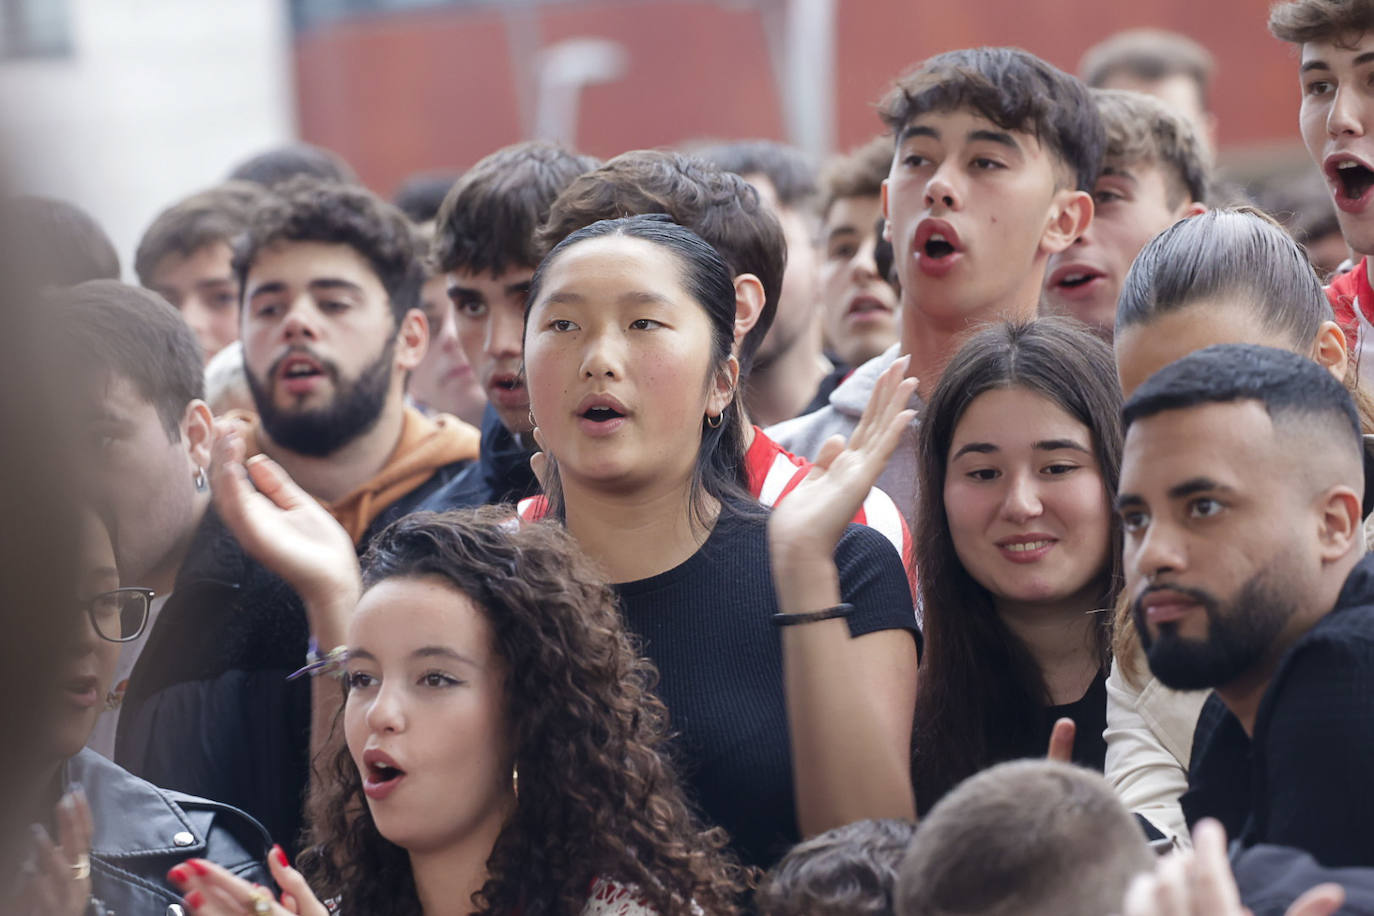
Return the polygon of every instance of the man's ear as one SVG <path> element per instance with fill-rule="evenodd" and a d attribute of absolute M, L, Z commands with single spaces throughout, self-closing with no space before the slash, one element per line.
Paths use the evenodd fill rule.
<path fill-rule="evenodd" d="M 180 424 L 180 432 L 187 449 L 188 456 L 195 467 L 208 470 L 214 438 L 214 423 L 213 416 L 208 406 L 203 400 L 193 399 L 187 406 Z"/>
<path fill-rule="evenodd" d="M 394 358 L 396 366 L 405 371 L 410 371 L 416 368 L 422 360 L 427 350 L 429 339 L 428 323 L 422 311 L 418 309 L 410 309 L 403 317 L 397 332 Z"/>
<path fill-rule="evenodd" d="M 733 334 L 736 348 L 758 322 L 764 306 L 765 296 L 761 282 L 755 274 L 738 274 L 734 279 L 736 307 L 736 315 Z"/>
<path fill-rule="evenodd" d="M 1073 189 L 1062 189 L 1056 193 L 1052 212 L 1041 241 L 1041 251 L 1047 255 L 1062 252 L 1074 243 L 1087 229 L 1093 219 L 1094 207 L 1092 196 L 1086 192 Z"/>
<path fill-rule="evenodd" d="M 707 412 L 708 416 L 717 416 L 724 411 L 735 398 L 738 390 L 739 372 L 739 363 L 736 357 L 731 355 L 722 368 L 716 375 L 714 385 L 708 397 Z"/>
<path fill-rule="evenodd" d="M 884 241 L 891 242 L 891 225 L 889 211 L 889 204 L 888 191 L 889 179 L 884 179 L 880 186 L 880 196 L 881 212 L 884 222 L 882 237 Z"/>
<path fill-rule="evenodd" d="M 1346 338 L 1340 327 L 1334 321 L 1324 321 L 1320 326 L 1312 347 L 1311 358 L 1329 371 L 1339 381 L 1344 382 L 1349 364 L 1349 355 Z"/>
<path fill-rule="evenodd" d="M 1199 201 L 1192 201 L 1182 204 L 1176 214 L 1176 221 L 1179 221 L 1201 215 L 1207 212 L 1208 208 L 1206 204 Z"/>
<path fill-rule="evenodd" d="M 1349 486 L 1335 486 L 1320 496 L 1319 554 L 1324 563 L 1334 562 L 1343 558 L 1362 543 L 1363 526 L 1360 497 Z"/>

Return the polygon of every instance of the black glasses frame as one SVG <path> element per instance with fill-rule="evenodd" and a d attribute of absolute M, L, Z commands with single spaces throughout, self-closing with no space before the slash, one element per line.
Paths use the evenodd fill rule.
<path fill-rule="evenodd" d="M 109 642 L 124 643 L 138 639 L 146 628 L 149 616 L 151 601 L 156 595 L 155 590 L 139 587 L 122 587 L 97 594 L 82 603 L 94 630 L 99 637 Z M 95 609 L 98 602 L 112 596 L 121 596 L 121 600 L 136 597 L 141 599 L 141 618 L 134 632 L 127 636 L 110 636 L 103 631 Z"/>

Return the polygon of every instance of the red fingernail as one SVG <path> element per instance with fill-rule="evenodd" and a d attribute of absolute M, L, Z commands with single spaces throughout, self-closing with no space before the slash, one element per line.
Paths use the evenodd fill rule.
<path fill-rule="evenodd" d="M 186 862 L 197 876 L 204 876 L 209 874 L 209 870 L 206 865 L 202 860 L 193 858 Z"/>
<path fill-rule="evenodd" d="M 275 857 L 279 865 L 284 868 L 289 868 L 290 866 L 287 856 L 279 844 L 273 846 L 272 853 Z"/>
<path fill-rule="evenodd" d="M 185 885 L 188 881 L 190 877 L 190 873 L 185 865 L 178 865 L 169 870 L 168 875 L 169 879 L 179 885 Z"/>
<path fill-rule="evenodd" d="M 187 905 L 194 911 L 199 909 L 204 904 L 204 898 L 202 893 L 198 891 L 193 891 L 184 898 Z"/>

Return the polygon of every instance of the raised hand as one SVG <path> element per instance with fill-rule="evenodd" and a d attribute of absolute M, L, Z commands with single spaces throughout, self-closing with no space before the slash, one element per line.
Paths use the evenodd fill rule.
<path fill-rule="evenodd" d="M 1076 723 L 1070 718 L 1060 718 L 1053 725 L 1046 756 L 1047 760 L 1071 764 L 1073 751 L 1076 735 Z"/>
<path fill-rule="evenodd" d="M 1218 822 L 1208 819 L 1198 823 L 1193 832 L 1193 851 L 1173 854 L 1161 860 L 1153 873 L 1139 875 L 1130 886 L 1124 902 L 1124 916 L 1245 916 L 1250 912 L 1242 905 L 1227 855 L 1225 830 Z M 1338 884 L 1323 884 L 1309 890 L 1289 907 L 1286 916 L 1330 916 L 1344 903 L 1344 891 Z"/>
<path fill-rule="evenodd" d="M 281 848 L 277 845 L 268 856 L 268 862 L 273 878 L 282 890 L 281 900 L 277 901 L 267 889 L 249 882 L 206 860 L 192 859 L 172 869 L 167 876 L 184 891 L 187 907 L 197 916 L 239 916 L 265 914 L 276 916 L 328 916 L 328 909 L 315 896 L 300 873 L 289 865 Z"/>
<path fill-rule="evenodd" d="M 878 377 L 872 396 L 847 444 L 839 435 L 823 443 L 814 466 L 798 486 L 774 508 L 769 525 L 770 542 L 776 548 L 803 542 L 815 550 L 831 552 L 868 495 L 896 447 L 902 433 L 915 414 L 906 407 L 917 384 L 916 380 L 903 378 L 910 357 L 902 356 Z"/>
<path fill-rule="evenodd" d="M 211 466 L 214 503 L 218 513 L 247 553 L 289 583 L 307 605 L 353 607 L 359 592 L 360 573 L 355 548 L 346 530 L 312 497 L 303 491 L 277 463 L 261 454 L 243 462 L 245 448 L 242 438 L 227 424 L 217 423 Z"/>
<path fill-rule="evenodd" d="M 62 797 L 56 808 L 58 844 L 54 845 L 46 830 L 36 824 L 33 829 L 35 857 L 24 888 L 18 899 L 18 913 L 38 916 L 80 916 L 86 912 L 91 894 L 90 863 L 89 855 L 93 836 L 93 819 L 84 793 L 78 789 Z"/>

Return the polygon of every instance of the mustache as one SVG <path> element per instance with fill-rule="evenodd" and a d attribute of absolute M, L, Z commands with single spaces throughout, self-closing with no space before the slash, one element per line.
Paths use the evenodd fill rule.
<path fill-rule="evenodd" d="M 266 374 L 266 379 L 271 380 L 276 378 L 283 363 L 290 358 L 300 356 L 306 356 L 318 363 L 323 371 L 334 381 L 338 381 L 338 373 L 336 365 L 331 361 L 320 357 L 308 347 L 298 346 L 292 346 L 283 352 L 269 367 Z"/>
<path fill-rule="evenodd" d="M 1184 586 L 1160 583 L 1150 586 L 1140 593 L 1132 603 L 1132 615 L 1136 625 L 1144 636 L 1145 630 L 1145 613 L 1143 605 L 1146 598 L 1152 594 L 1166 591 L 1186 596 L 1202 606 L 1210 618 L 1220 606 L 1219 600 L 1212 594 L 1202 589 Z"/>

